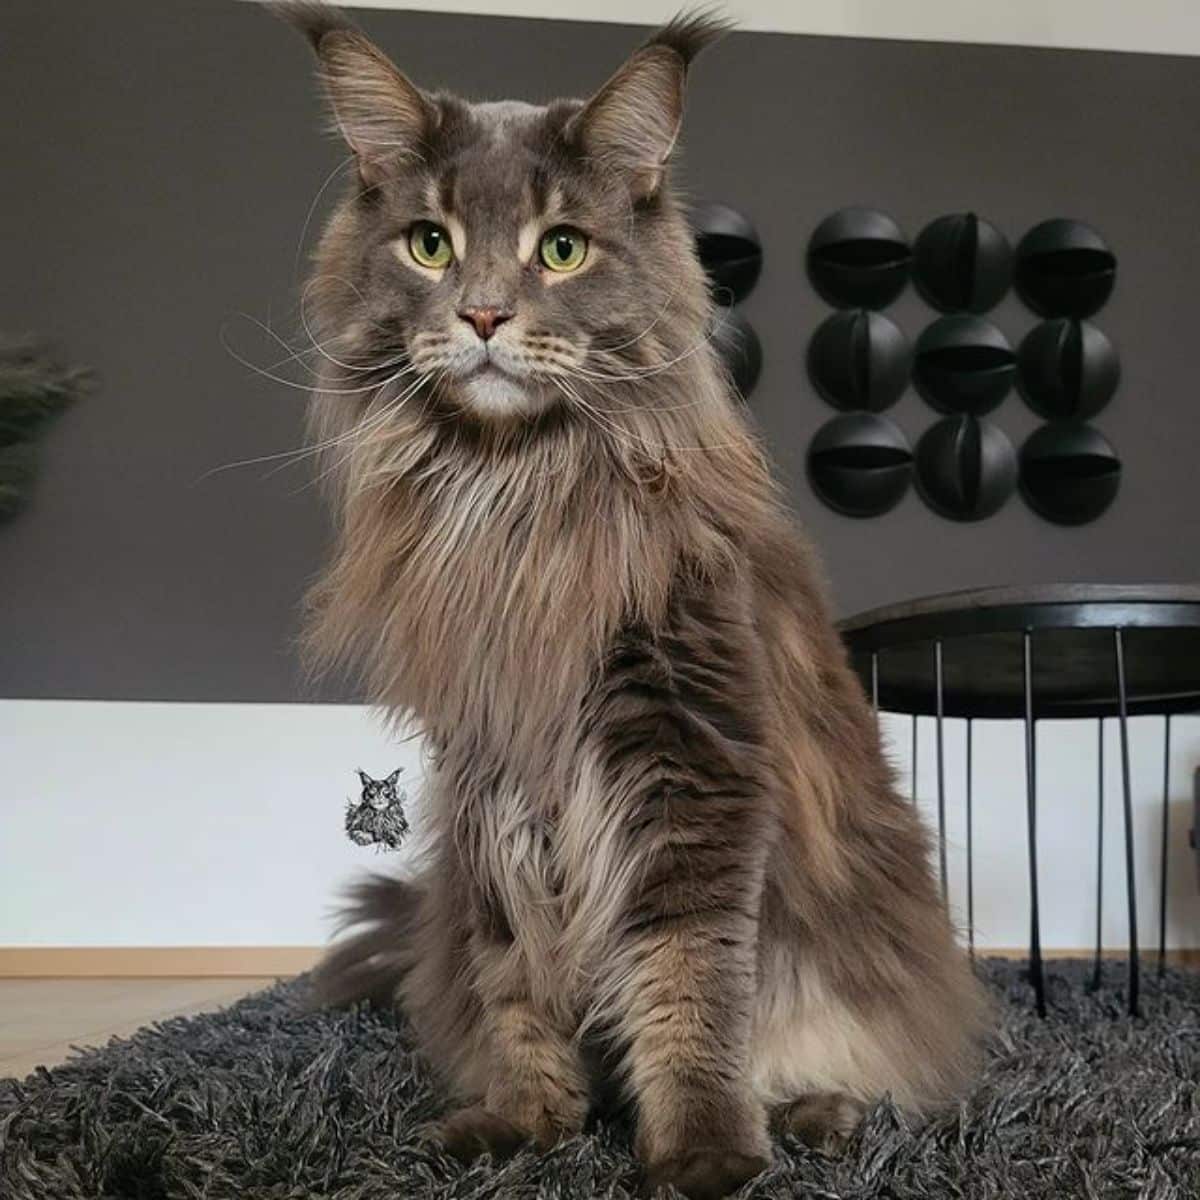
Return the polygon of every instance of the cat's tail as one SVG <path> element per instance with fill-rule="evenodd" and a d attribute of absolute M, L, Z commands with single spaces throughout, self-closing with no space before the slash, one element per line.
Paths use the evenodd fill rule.
<path fill-rule="evenodd" d="M 413 883 L 378 874 L 372 874 L 351 886 L 347 894 L 347 903 L 339 915 L 341 929 L 360 927 L 359 931 L 333 945 L 313 972 L 311 1000 L 315 1006 L 341 1006 L 364 999 L 383 1006 L 395 1005 L 399 986 L 413 962 L 413 938 L 420 895 L 418 887 Z"/>

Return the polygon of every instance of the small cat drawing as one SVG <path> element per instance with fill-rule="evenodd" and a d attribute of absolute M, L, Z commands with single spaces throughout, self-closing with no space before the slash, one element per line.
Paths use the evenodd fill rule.
<path fill-rule="evenodd" d="M 345 830 L 351 841 L 360 846 L 376 845 L 396 850 L 410 830 L 403 809 L 406 793 L 397 791 L 397 784 L 402 768 L 398 768 L 383 780 L 374 779 L 359 768 L 357 772 L 362 784 L 361 796 L 358 802 L 348 801 L 345 817 Z"/>

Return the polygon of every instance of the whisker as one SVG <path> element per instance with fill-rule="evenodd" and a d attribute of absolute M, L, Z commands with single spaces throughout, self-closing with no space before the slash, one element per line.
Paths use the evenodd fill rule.
<path fill-rule="evenodd" d="M 318 485 L 348 462 L 366 439 L 363 435 L 368 434 L 384 420 L 395 415 L 411 397 L 428 379 L 428 375 L 422 375 L 382 409 L 370 422 L 357 426 L 354 431 L 356 436 L 346 454 L 306 484 L 297 489 L 292 494 L 297 494 L 309 487 Z"/>
<path fill-rule="evenodd" d="M 232 358 L 253 373 L 279 384 L 309 393 L 315 390 L 324 395 L 357 395 L 371 390 L 379 385 L 374 383 L 352 388 L 331 388 L 319 387 L 315 389 L 311 384 L 304 384 L 289 380 L 257 366 L 237 353 L 228 342 L 223 328 L 219 335 L 221 345 Z"/>
<path fill-rule="evenodd" d="M 361 422 L 349 431 L 311 446 L 301 447 L 293 450 L 283 451 L 225 464 L 211 469 L 200 476 L 195 482 L 198 484 L 217 474 L 234 469 L 282 459 L 288 459 L 294 462 L 337 445 L 354 436 L 362 426 Z M 398 379 L 402 373 L 398 373 L 376 386 L 377 392 Z M 369 420 L 373 423 L 381 414 L 377 414 Z"/>
<path fill-rule="evenodd" d="M 297 242 L 293 266 L 293 278 L 298 271 L 301 255 L 306 236 L 315 211 L 323 195 L 333 181 L 350 162 L 354 160 L 356 156 L 352 153 L 338 163 L 326 178 L 310 205 Z"/>

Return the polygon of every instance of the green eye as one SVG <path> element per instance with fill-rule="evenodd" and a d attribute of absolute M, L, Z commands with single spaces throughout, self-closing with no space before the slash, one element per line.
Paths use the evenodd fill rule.
<path fill-rule="evenodd" d="M 540 255 L 542 263 L 551 270 L 558 272 L 568 272 L 576 270 L 584 261 L 587 253 L 588 241 L 585 235 L 578 230 L 567 226 L 558 226 L 550 230 L 543 236 L 540 246 Z"/>
<path fill-rule="evenodd" d="M 453 251 L 450 236 L 446 230 L 433 222 L 419 221 L 412 226 L 409 236 L 409 245 L 412 256 L 420 265 L 434 269 L 443 269 L 453 260 Z"/>

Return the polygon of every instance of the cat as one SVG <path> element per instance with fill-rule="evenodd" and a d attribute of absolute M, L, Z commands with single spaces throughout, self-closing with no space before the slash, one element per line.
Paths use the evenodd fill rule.
<path fill-rule="evenodd" d="M 403 810 L 405 794 L 397 792 L 397 783 L 402 769 L 398 768 L 382 780 L 375 780 L 359 768 L 357 772 L 362 785 L 360 801 L 348 802 L 344 821 L 346 834 L 353 843 L 359 846 L 375 845 L 397 850 L 411 830 Z"/>
<path fill-rule="evenodd" d="M 915 1114 L 953 1097 L 970 1077 L 987 1009 L 931 879 L 927 833 L 895 787 L 872 712 L 832 625 L 820 575 L 708 338 L 714 309 L 670 175 L 690 63 L 724 28 L 709 15 L 682 15 L 651 36 L 589 100 L 475 102 L 418 87 L 341 14 L 308 3 L 286 9 L 312 45 L 335 124 L 351 150 L 355 176 L 322 234 L 305 300 L 320 366 L 311 419 L 337 517 L 336 546 L 308 600 L 307 648 L 315 666 L 355 665 L 370 700 L 423 730 L 431 749 L 425 853 L 405 878 L 372 877 L 352 890 L 348 927 L 316 973 L 317 994 L 329 1004 L 367 997 L 400 1007 L 456 1105 L 432 1135 L 458 1158 L 547 1146 L 581 1131 L 590 1111 L 614 1089 L 636 1122 L 634 1144 L 650 1187 L 671 1183 L 691 1198 L 721 1196 L 769 1166 L 772 1126 L 828 1148 L 844 1143 L 869 1103 L 885 1094 Z"/>

